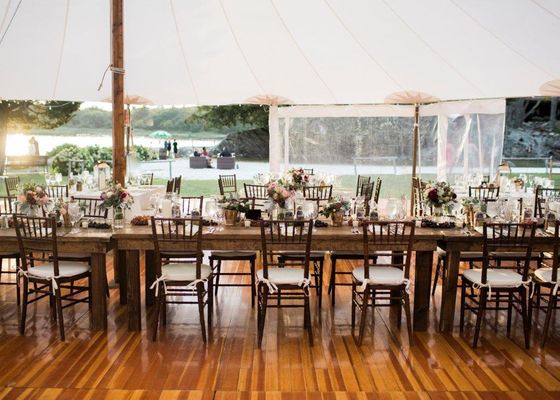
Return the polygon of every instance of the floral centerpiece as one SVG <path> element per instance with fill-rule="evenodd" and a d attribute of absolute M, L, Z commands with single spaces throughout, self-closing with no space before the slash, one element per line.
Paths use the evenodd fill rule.
<path fill-rule="evenodd" d="M 282 180 L 284 184 L 292 190 L 301 190 L 309 181 L 309 175 L 306 174 L 304 168 L 291 168 L 286 172 L 285 176 Z"/>
<path fill-rule="evenodd" d="M 113 208 L 113 228 L 122 228 L 124 225 L 124 213 L 126 209 L 129 209 L 134 202 L 133 198 L 130 194 L 121 184 L 117 183 L 108 186 L 105 191 L 102 192 L 100 198 L 102 201 L 99 207 L 103 209 Z"/>
<path fill-rule="evenodd" d="M 219 201 L 219 205 L 224 209 L 225 224 L 229 226 L 234 226 L 238 219 L 239 213 L 246 213 L 250 208 L 248 202 L 245 200 L 233 199 L 235 198 L 229 199 L 223 196 L 223 199 Z"/>
<path fill-rule="evenodd" d="M 267 193 L 269 198 L 273 205 L 275 204 L 282 208 L 286 207 L 286 202 L 293 199 L 295 196 L 294 190 L 289 187 L 283 185 L 280 180 L 275 182 L 268 183 Z"/>
<path fill-rule="evenodd" d="M 51 200 L 48 195 L 41 186 L 37 185 L 31 182 L 25 184 L 21 187 L 17 196 L 16 202 L 19 207 L 21 212 L 29 215 L 33 215 L 38 213 L 39 209 L 51 203 Z"/>
<path fill-rule="evenodd" d="M 346 211 L 350 210 L 351 206 L 350 201 L 346 200 L 341 197 L 338 197 L 327 204 L 320 212 L 320 214 L 328 218 L 331 218 L 334 226 L 341 226 L 342 224 L 343 218 Z"/>
<path fill-rule="evenodd" d="M 446 182 L 428 182 L 424 190 L 424 194 L 425 202 L 428 206 L 432 207 L 434 216 L 439 217 L 443 216 L 443 207 L 449 208 L 455 203 L 457 196 L 452 187 Z"/>

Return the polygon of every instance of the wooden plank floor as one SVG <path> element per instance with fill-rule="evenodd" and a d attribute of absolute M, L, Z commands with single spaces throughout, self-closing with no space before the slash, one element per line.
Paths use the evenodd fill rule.
<path fill-rule="evenodd" d="M 156 343 L 150 341 L 146 324 L 150 315 L 143 315 L 144 330 L 140 333 L 127 332 L 126 308 L 118 304 L 118 292 L 113 288 L 109 306 L 109 329 L 107 333 L 90 333 L 87 306 L 79 305 L 65 310 L 67 342 L 58 341 L 56 326 L 50 320 L 47 301 L 42 301 L 29 307 L 26 337 L 18 336 L 15 292 L 12 286 L 0 286 L 0 398 L 13 399 L 249 399 L 345 399 L 504 398 L 560 399 L 560 336 L 555 318 L 552 338 L 544 351 L 535 345 L 528 351 L 523 349 L 520 322 L 516 317 L 512 339 L 505 338 L 504 315 L 488 314 L 480 349 L 471 349 L 472 322 L 462 338 L 458 333 L 443 335 L 435 331 L 438 321 L 439 293 L 434 297 L 429 331 L 415 334 L 416 346 L 409 348 L 404 321 L 401 332 L 397 329 L 388 309 L 378 310 L 370 321 L 364 346 L 357 348 L 350 333 L 350 287 L 338 288 L 336 308 L 332 308 L 325 292 L 322 310 L 318 310 L 314 298 L 313 319 L 315 346 L 310 347 L 303 329 L 303 313 L 297 309 L 268 312 L 262 351 L 256 348 L 256 327 L 255 310 L 251 310 L 249 288 L 221 288 L 216 304 L 214 339 L 207 348 L 202 343 L 195 306 L 185 305 L 169 306 L 168 323 Z M 230 269 L 249 268 L 245 263 L 230 262 L 224 265 Z M 339 263 L 342 268 L 351 268 L 351 263 Z M 537 336 L 543 319 L 533 332 Z"/>

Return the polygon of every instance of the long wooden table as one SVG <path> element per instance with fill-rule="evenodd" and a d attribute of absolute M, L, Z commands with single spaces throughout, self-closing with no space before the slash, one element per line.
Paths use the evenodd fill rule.
<path fill-rule="evenodd" d="M 113 237 L 117 244 L 119 267 L 121 278 L 121 304 L 127 303 L 128 309 L 130 330 L 141 330 L 140 278 L 140 251 L 145 251 L 145 303 L 148 307 L 154 303 L 153 290 L 149 290 L 151 283 L 155 280 L 153 243 L 151 235 L 151 228 L 130 226 L 115 233 Z M 430 229 L 416 229 L 414 248 L 416 252 L 413 319 L 414 323 L 414 329 L 420 331 L 426 330 L 428 325 L 433 254 L 438 242 L 442 239 L 441 231 Z M 210 234 L 208 228 L 204 228 L 203 235 L 203 250 L 259 250 L 261 245 L 259 228 L 227 227 L 222 231 L 216 231 Z M 324 251 L 337 250 L 363 250 L 363 239 L 361 234 L 353 234 L 350 226 L 335 228 L 317 228 L 314 232 L 312 242 L 312 250 Z"/>

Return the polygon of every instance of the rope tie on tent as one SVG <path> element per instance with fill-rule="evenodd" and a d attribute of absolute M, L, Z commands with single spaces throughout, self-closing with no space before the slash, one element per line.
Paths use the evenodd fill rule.
<path fill-rule="evenodd" d="M 103 85 L 104 81 L 105 78 L 108 71 L 111 70 L 111 72 L 124 75 L 125 73 L 125 69 L 123 68 L 119 68 L 115 67 L 111 64 L 109 64 L 105 70 L 102 76 L 101 81 L 99 85 L 97 90 L 100 91 Z"/>

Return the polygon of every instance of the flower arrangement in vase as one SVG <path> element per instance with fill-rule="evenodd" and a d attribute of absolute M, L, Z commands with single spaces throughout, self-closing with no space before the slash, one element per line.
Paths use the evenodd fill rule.
<path fill-rule="evenodd" d="M 283 184 L 293 191 L 302 190 L 305 185 L 309 183 L 309 175 L 306 174 L 304 168 L 290 168 L 286 173 L 282 181 Z"/>
<path fill-rule="evenodd" d="M 339 197 L 329 202 L 320 212 L 320 214 L 328 218 L 332 218 L 333 226 L 341 226 L 342 224 L 345 213 L 352 207 L 349 201 L 342 198 L 343 197 Z"/>
<path fill-rule="evenodd" d="M 452 187 L 446 182 L 440 181 L 442 182 L 428 182 L 424 190 L 425 203 L 432 208 L 433 212 L 432 212 L 435 217 L 439 217 L 443 216 L 443 209 L 444 207 L 448 208 L 453 205 L 456 201 L 457 196 Z"/>
<path fill-rule="evenodd" d="M 37 215 L 40 209 L 50 204 L 51 200 L 48 195 L 41 186 L 37 185 L 31 182 L 22 185 L 17 196 L 16 203 L 20 208 L 20 212 L 30 215 Z"/>
<path fill-rule="evenodd" d="M 113 208 L 113 228 L 117 229 L 124 227 L 124 213 L 126 209 L 129 209 L 134 202 L 133 198 L 130 194 L 120 183 L 109 185 L 101 194 L 100 198 L 103 202 L 98 206 L 103 209 Z"/>
<path fill-rule="evenodd" d="M 238 219 L 239 213 L 246 213 L 250 208 L 248 202 L 244 200 L 233 199 L 227 199 L 224 196 L 223 199 L 219 201 L 219 205 L 223 208 L 224 212 L 225 224 L 229 226 L 234 226 Z"/>

